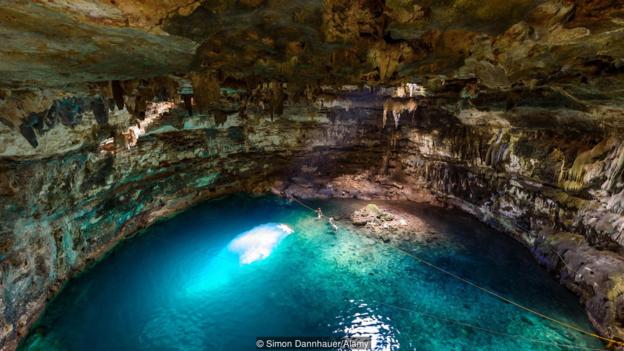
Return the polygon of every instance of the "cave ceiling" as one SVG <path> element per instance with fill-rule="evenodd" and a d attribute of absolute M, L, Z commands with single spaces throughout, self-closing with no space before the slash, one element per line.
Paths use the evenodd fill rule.
<path fill-rule="evenodd" d="M 410 82 L 418 83 L 440 96 L 458 94 L 476 98 L 476 91 L 512 105 L 527 99 L 565 104 L 582 109 L 593 104 L 621 105 L 624 98 L 624 0 L 537 1 L 533 0 L 428 0 L 222 0 L 200 1 L 153 0 L 69 0 L 13 1 L 2 0 L 0 8 L 0 84 L 5 88 L 54 87 L 91 82 L 153 77 L 168 74 L 207 74 L 222 87 L 243 87 L 265 82 L 284 82 L 294 92 L 310 86 L 382 86 Z"/>

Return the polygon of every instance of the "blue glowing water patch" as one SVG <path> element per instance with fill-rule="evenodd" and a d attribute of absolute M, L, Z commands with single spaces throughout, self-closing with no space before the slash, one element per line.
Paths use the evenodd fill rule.
<path fill-rule="evenodd" d="M 267 258 L 278 244 L 287 236 L 293 233 L 293 230 L 286 224 L 267 223 L 256 227 L 236 237 L 228 246 L 229 250 L 239 255 L 239 260 L 241 264 L 249 264 Z"/>
<path fill-rule="evenodd" d="M 207 253 L 206 264 L 188 274 L 189 278 L 186 284 L 185 292 L 187 295 L 200 296 L 210 290 L 221 288 L 228 283 L 239 274 L 244 273 L 243 266 L 265 259 L 270 256 L 272 252 L 285 237 L 293 233 L 293 230 L 287 224 L 267 223 L 255 227 L 238 235 L 228 244 L 215 255 Z"/>

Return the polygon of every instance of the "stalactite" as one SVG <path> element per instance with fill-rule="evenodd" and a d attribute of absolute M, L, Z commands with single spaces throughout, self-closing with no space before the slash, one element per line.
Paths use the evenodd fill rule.
<path fill-rule="evenodd" d="M 147 100 L 145 96 L 141 95 L 137 95 L 135 98 L 135 103 L 134 108 L 132 112 L 133 115 L 140 120 L 146 119 L 145 118 L 145 117 L 147 106 Z"/>
<path fill-rule="evenodd" d="M 280 116 L 283 114 L 284 104 L 285 95 L 284 95 L 282 83 L 277 81 L 274 81 L 269 84 L 271 97 L 270 101 L 271 105 L 271 117 L 273 118 L 274 115 Z"/>
<path fill-rule="evenodd" d="M 122 86 L 121 87 L 121 82 L 117 80 L 115 80 L 111 82 L 111 86 L 114 100 L 118 109 L 123 109 L 125 104 L 124 101 L 124 90 Z"/>
<path fill-rule="evenodd" d="M 193 95 L 198 111 L 203 114 L 208 113 L 211 107 L 218 102 L 220 95 L 220 83 L 219 81 L 212 72 L 203 71 L 201 72 L 194 72 L 190 75 L 193 89 Z"/>
<path fill-rule="evenodd" d="M 510 136 L 506 131 L 502 130 L 489 142 L 491 143 L 488 148 L 485 157 L 485 164 L 491 167 L 495 168 L 501 163 L 508 160 L 510 156 L 512 149 L 510 145 Z"/>
<path fill-rule="evenodd" d="M 93 111 L 95 118 L 98 123 L 99 124 L 103 125 L 108 123 L 108 107 L 107 107 L 105 102 L 102 98 L 98 97 L 91 102 L 91 108 Z"/>
<path fill-rule="evenodd" d="M 399 122 L 401 113 L 406 111 L 412 113 L 416 111 L 418 106 L 417 102 L 413 99 L 405 100 L 399 100 L 389 99 L 384 102 L 383 116 L 382 127 L 385 128 L 387 120 L 388 111 L 392 112 L 393 117 L 395 126 L 398 129 Z"/>
<path fill-rule="evenodd" d="M 218 109 L 213 112 L 215 123 L 216 126 L 220 126 L 226 123 L 227 121 L 227 114 L 223 111 L 219 109 Z"/>
<path fill-rule="evenodd" d="M 601 188 L 609 191 L 613 191 L 619 181 L 621 181 L 621 177 L 624 171 L 624 144 L 620 144 L 615 150 L 612 154 L 612 160 L 610 166 L 608 170 L 608 175 L 607 179 Z"/>
<path fill-rule="evenodd" d="M 607 203 L 607 209 L 611 212 L 615 214 L 619 214 L 620 215 L 624 213 L 624 190 L 621 191 L 610 198 Z"/>
<path fill-rule="evenodd" d="M 585 185 L 585 178 L 587 171 L 587 167 L 589 167 L 598 159 L 604 157 L 607 153 L 612 151 L 612 161 L 611 166 L 607 175 L 607 180 L 604 186 L 605 190 L 610 190 L 613 186 L 613 180 L 618 178 L 617 174 L 621 172 L 622 168 L 618 168 L 616 160 L 624 160 L 624 153 L 621 158 L 616 155 L 619 150 L 624 148 L 615 148 L 618 142 L 616 138 L 609 138 L 602 141 L 589 150 L 578 153 L 571 167 L 567 170 L 562 178 L 562 185 L 565 190 L 581 190 Z"/>
<path fill-rule="evenodd" d="M 28 125 L 24 122 L 19 128 L 20 132 L 33 148 L 36 148 L 38 145 L 38 143 L 36 135 L 32 127 Z"/>
<path fill-rule="evenodd" d="M 191 116 L 193 115 L 192 102 L 192 95 L 187 94 L 183 94 L 185 95 L 182 95 L 185 107 L 190 117 Z"/>

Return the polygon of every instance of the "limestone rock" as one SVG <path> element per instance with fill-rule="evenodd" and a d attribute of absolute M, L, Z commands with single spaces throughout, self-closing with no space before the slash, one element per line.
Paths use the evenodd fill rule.
<path fill-rule="evenodd" d="M 588 313 L 592 321 L 604 335 L 617 336 L 622 335 L 624 331 L 621 321 L 624 319 L 622 302 L 624 304 L 624 260 L 621 256 L 608 252 L 602 252 L 589 246 L 582 236 L 571 233 L 557 233 L 537 241 L 534 250 L 539 260 L 550 270 L 558 274 L 561 282 L 578 294 L 588 307 Z"/>
<path fill-rule="evenodd" d="M 380 207 L 374 204 L 369 204 L 366 206 L 353 212 L 350 219 L 355 226 L 362 227 L 368 234 L 385 242 L 396 241 L 394 242 L 423 240 L 426 237 L 432 236 L 428 226 L 419 218 L 398 209 L 392 209 L 385 207 Z"/>
<path fill-rule="evenodd" d="M 621 1 L 501 0 L 424 2 L 409 0 L 304 1 L 84 0 L 25 1 L 5 0 L 0 7 L 0 253 L 0 337 L 1 351 L 10 350 L 61 284 L 124 238 L 156 220 L 207 198 L 237 191 L 265 191 L 278 180 L 280 191 L 307 197 L 380 198 L 436 201 L 461 208 L 518 239 L 582 298 L 595 326 L 604 336 L 624 338 L 621 258 L 624 253 L 624 118 L 624 12 Z M 352 220 L 383 240 L 412 240 L 428 233 L 426 226 L 394 209 L 369 207 L 355 213 Z M 395 128 L 383 128 L 390 112 Z"/>

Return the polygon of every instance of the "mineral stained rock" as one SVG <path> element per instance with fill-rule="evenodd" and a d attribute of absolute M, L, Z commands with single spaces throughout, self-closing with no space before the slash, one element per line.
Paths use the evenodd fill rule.
<path fill-rule="evenodd" d="M 402 241 L 408 241 L 423 240 L 427 239 L 432 240 L 433 234 L 430 228 L 421 219 L 406 212 L 391 208 L 386 205 L 382 207 L 373 204 L 370 204 L 358 210 L 354 211 L 350 218 L 353 225 L 363 228 L 368 235 L 386 242 L 392 242 L 399 243 Z"/>
<path fill-rule="evenodd" d="M 624 340 L 624 216 L 624 4 L 619 0 L 590 1 L 546 0 L 425 1 L 413 0 L 299 1 L 269 0 L 177 1 L 171 0 L 3 1 L 0 13 L 0 233 L 0 351 L 13 349 L 59 286 L 122 239 L 148 225 L 204 199 L 236 191 L 265 192 L 270 190 L 307 197 L 344 197 L 400 199 L 437 202 L 459 207 L 523 242 L 548 269 L 580 297 L 600 334 Z"/>

